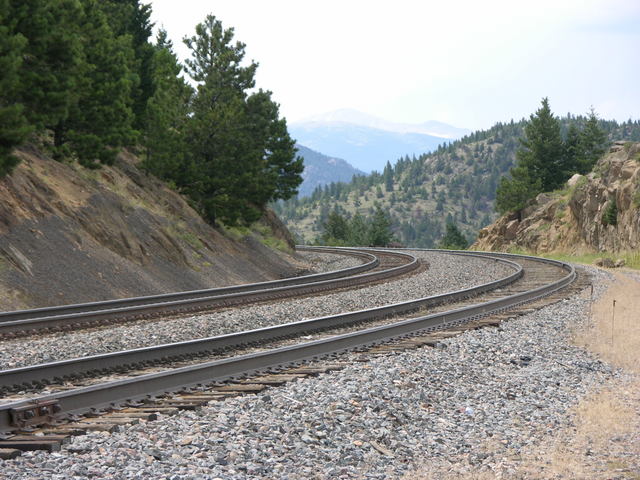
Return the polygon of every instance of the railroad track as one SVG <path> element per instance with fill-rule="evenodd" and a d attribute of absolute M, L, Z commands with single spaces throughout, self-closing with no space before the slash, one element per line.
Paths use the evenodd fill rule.
<path fill-rule="evenodd" d="M 351 288 L 383 281 L 409 273 L 421 267 L 416 258 L 408 253 L 372 250 L 365 252 L 352 249 L 319 249 L 315 247 L 303 247 L 303 251 L 319 251 L 357 257 L 366 262 L 354 267 L 323 273 L 273 281 L 227 287 L 105 301 L 8 312 L 0 312 L 0 339 L 87 328 L 154 318 L 171 315 L 188 314 L 209 310 L 245 305 L 299 296 L 307 296 L 344 288 Z"/>
<path fill-rule="evenodd" d="M 472 288 L 403 303 L 251 331 L 170 345 L 118 353 L 0 372 L 0 384 L 9 390 L 21 385 L 26 388 L 49 383 L 52 375 L 64 376 L 65 367 L 70 378 L 97 372 L 96 365 L 104 365 L 107 372 L 131 369 L 137 365 L 165 365 L 171 362 L 197 359 L 227 350 L 259 345 L 320 331 L 320 336 L 311 341 L 268 348 L 253 352 L 205 361 L 150 373 L 135 372 L 133 376 L 13 402 L 0 406 L 0 431 L 14 431 L 7 440 L 16 439 L 15 433 L 19 430 L 75 414 L 135 406 L 139 415 L 149 415 L 154 408 L 161 412 L 177 408 L 191 408 L 199 397 L 203 402 L 242 391 L 249 391 L 248 380 L 234 385 L 221 385 L 224 381 L 237 380 L 245 376 L 289 370 L 279 379 L 263 380 L 263 384 L 274 384 L 286 377 L 303 374 L 306 367 L 299 366 L 306 361 L 334 356 L 344 351 L 368 349 L 404 348 L 408 345 L 430 344 L 422 338 L 438 330 L 455 329 L 464 324 L 481 325 L 489 315 L 510 315 L 509 310 L 517 307 L 526 312 L 528 303 L 543 301 L 574 282 L 577 274 L 571 266 L 555 261 L 510 255 L 452 252 L 457 255 L 477 255 L 511 265 L 513 273 L 497 281 Z M 68 431 L 79 427 L 74 423 L 40 431 L 46 433 Z M 136 412 L 128 409 L 115 414 L 117 418 L 135 418 Z M 368 328 L 345 332 L 348 328 L 369 322 Z M 408 312 L 417 312 L 418 316 L 406 318 Z M 157 404 L 139 403 L 159 399 Z M 378 345 L 392 341 L 391 347 Z M 88 429 L 89 419 L 82 424 Z"/>

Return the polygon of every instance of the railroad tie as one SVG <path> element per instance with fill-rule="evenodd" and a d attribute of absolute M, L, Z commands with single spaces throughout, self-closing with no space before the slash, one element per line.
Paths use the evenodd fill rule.
<path fill-rule="evenodd" d="M 328 364 L 316 366 L 304 366 L 292 368 L 285 371 L 284 373 L 289 374 L 302 374 L 306 375 L 313 376 L 328 372 L 341 370 L 345 368 L 348 364 L 340 363 L 335 363 L 331 364 Z"/>
<path fill-rule="evenodd" d="M 60 451 L 63 440 L 62 442 L 57 435 L 53 439 L 49 439 L 48 436 L 38 436 L 34 435 L 32 436 L 17 436 L 19 439 L 14 440 L 15 437 L 0 441 L 0 449 L 7 449 L 23 451 L 29 451 L 44 450 L 48 452 L 55 452 Z"/>
<path fill-rule="evenodd" d="M 302 378 L 304 378 L 308 375 L 300 374 L 275 374 L 271 375 L 266 376 L 247 379 L 237 382 L 243 384 L 262 384 L 270 386 L 277 386 L 282 385 L 288 382 Z"/>

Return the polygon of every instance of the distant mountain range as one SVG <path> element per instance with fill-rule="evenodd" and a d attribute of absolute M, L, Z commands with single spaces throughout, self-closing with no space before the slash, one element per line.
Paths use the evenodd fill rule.
<path fill-rule="evenodd" d="M 517 122 L 499 123 L 487 130 L 477 131 L 431 153 L 418 156 L 414 159 L 403 159 L 380 174 L 361 176 L 346 184 L 337 184 L 304 198 L 297 198 L 275 204 L 275 211 L 301 242 L 312 242 L 323 234 L 322 227 L 331 212 L 335 210 L 350 220 L 357 212 L 364 216 L 371 216 L 380 205 L 390 216 L 396 241 L 411 247 L 434 247 L 446 232 L 446 223 L 454 223 L 469 240 L 476 237 L 478 229 L 491 223 L 497 216 L 494 207 L 496 189 L 501 179 L 514 166 L 526 120 Z M 630 121 L 619 124 L 614 121 L 600 120 L 600 126 L 611 140 L 640 141 L 640 121 Z M 560 117 L 562 131 L 566 131 L 571 123 L 576 122 L 580 129 L 586 121 L 585 116 Z M 548 228 L 537 231 L 529 227 L 528 232 L 543 239 Z M 596 176 L 606 176 L 601 171 Z"/>
<path fill-rule="evenodd" d="M 364 175 L 364 172 L 355 168 L 343 159 L 327 156 L 301 145 L 297 144 L 298 155 L 303 157 L 305 169 L 302 175 L 303 181 L 299 189 L 299 196 L 304 197 L 312 194 L 316 187 L 334 182 L 348 182 L 352 180 L 353 175 Z"/>
<path fill-rule="evenodd" d="M 344 109 L 307 118 L 289 125 L 289 132 L 299 143 L 328 155 L 344 159 L 355 167 L 365 172 L 382 171 L 387 161 L 393 163 L 401 157 L 419 155 L 433 150 L 441 144 L 464 136 L 471 131 L 434 121 L 417 124 L 390 122 L 355 110 Z"/>

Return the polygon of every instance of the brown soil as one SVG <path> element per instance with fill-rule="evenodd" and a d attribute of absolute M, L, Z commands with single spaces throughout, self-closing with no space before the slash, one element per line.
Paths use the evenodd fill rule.
<path fill-rule="evenodd" d="M 265 247 L 263 240 L 265 227 L 260 234 L 241 234 L 232 236 L 205 223 L 181 196 L 156 179 L 138 169 L 136 157 L 128 153 L 120 155 L 115 166 L 90 171 L 74 164 L 56 162 L 33 146 L 16 152 L 22 162 L 12 174 L 0 181 L 0 310 L 4 310 L 100 300 L 268 280 L 295 275 L 307 269 L 307 265 L 293 254 Z M 286 245 L 286 233 L 279 228 L 277 219 L 270 215 L 264 224 L 281 245 Z"/>

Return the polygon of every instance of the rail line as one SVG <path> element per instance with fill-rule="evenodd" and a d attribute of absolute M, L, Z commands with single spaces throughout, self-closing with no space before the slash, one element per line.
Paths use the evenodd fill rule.
<path fill-rule="evenodd" d="M 373 249 L 367 252 L 340 248 L 320 249 L 316 247 L 304 247 L 303 251 L 318 251 L 353 256 L 367 260 L 365 264 L 335 271 L 260 283 L 114 300 L 0 313 L 0 338 L 7 338 L 59 331 L 64 331 L 153 318 L 161 316 L 191 313 L 218 308 L 231 307 L 298 296 L 306 296 L 342 288 L 349 288 L 385 280 L 411 272 L 420 266 L 418 260 L 409 253 L 380 251 Z"/>
<path fill-rule="evenodd" d="M 13 430 L 52 420 L 64 415 L 83 413 L 98 409 L 110 409 L 189 388 L 198 388 L 256 373 L 275 371 L 310 360 L 334 355 L 340 352 L 365 348 L 395 339 L 403 338 L 472 321 L 548 296 L 572 283 L 577 276 L 573 266 L 557 261 L 505 254 L 489 254 L 477 252 L 449 252 L 455 255 L 469 255 L 486 257 L 488 261 L 499 261 L 513 266 L 513 273 L 494 282 L 450 293 L 393 305 L 261 329 L 188 342 L 78 359 L 79 364 L 73 367 L 73 360 L 0 372 L 0 385 L 19 385 L 30 386 L 56 374 L 63 375 L 66 367 L 70 375 L 95 370 L 98 364 L 114 361 L 114 368 L 140 363 L 160 362 L 186 355 L 196 356 L 230 348 L 262 343 L 276 339 L 290 337 L 311 331 L 322 331 L 417 311 L 454 300 L 464 302 L 453 309 L 449 306 L 445 311 L 391 322 L 348 333 L 344 333 L 308 342 L 274 348 L 123 379 L 37 397 L 0 406 L 0 431 Z M 469 300 L 480 294 L 490 295 L 481 302 Z M 528 265 L 524 270 L 518 263 Z"/>

